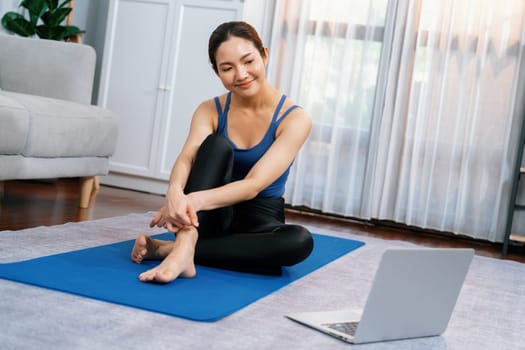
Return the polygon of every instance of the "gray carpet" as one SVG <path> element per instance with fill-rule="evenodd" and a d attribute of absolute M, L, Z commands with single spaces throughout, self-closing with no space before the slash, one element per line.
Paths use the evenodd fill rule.
<path fill-rule="evenodd" d="M 199 323 L 127 307 L 112 304 L 4 280 L 0 280 L 0 349 L 255 349 L 336 349 L 340 348 L 391 349 L 525 349 L 523 334 L 525 327 L 525 264 L 475 256 L 447 331 L 442 336 L 427 338 L 352 346 L 297 324 L 283 317 L 285 313 L 294 311 L 332 309 L 340 305 L 350 308 L 362 308 L 381 254 L 387 247 L 412 245 L 404 242 L 388 241 L 328 231 L 309 227 L 314 232 L 365 241 L 366 245 L 234 314 L 214 323 Z M 126 240 L 133 239 L 141 232 L 157 233 L 162 231 L 146 228 L 152 213 L 147 213 L 50 227 L 41 227 L 19 231 L 0 231 L 0 262 L 10 262 Z"/>

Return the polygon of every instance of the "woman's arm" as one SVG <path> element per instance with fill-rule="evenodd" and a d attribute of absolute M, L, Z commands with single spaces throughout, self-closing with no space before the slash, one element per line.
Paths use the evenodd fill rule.
<path fill-rule="evenodd" d="M 166 195 L 166 206 L 160 209 L 151 221 L 150 226 L 154 226 L 165 227 L 172 232 L 176 232 L 181 228 L 189 225 L 198 226 L 196 213 L 190 200 L 184 193 L 184 189 L 191 170 L 192 165 L 198 150 L 204 139 L 216 129 L 216 110 L 213 100 L 209 100 L 202 103 L 195 111 L 190 126 L 190 130 L 182 149 L 177 158 L 172 168 L 168 188 Z"/>
<path fill-rule="evenodd" d="M 309 134 L 311 129 L 311 120 L 308 114 L 302 109 L 296 109 L 287 116 L 281 123 L 276 133 L 276 138 L 273 144 L 265 154 L 253 167 L 244 179 L 230 183 L 226 185 L 212 189 L 190 193 L 188 196 L 195 211 L 216 209 L 254 198 L 260 192 L 280 177 L 290 165 L 296 156 Z"/>

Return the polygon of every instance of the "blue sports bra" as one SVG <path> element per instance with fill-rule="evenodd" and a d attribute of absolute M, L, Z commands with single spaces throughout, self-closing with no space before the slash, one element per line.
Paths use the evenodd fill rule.
<path fill-rule="evenodd" d="M 261 158 L 274 142 L 276 131 L 282 120 L 293 110 L 300 106 L 294 105 L 284 112 L 282 116 L 278 119 L 280 111 L 286 99 L 286 94 L 282 96 L 277 106 L 268 129 L 261 142 L 253 147 L 245 149 L 238 148 L 229 138 L 227 132 L 227 112 L 228 114 L 231 98 L 231 91 L 227 96 L 223 111 L 220 102 L 219 97 L 215 97 L 215 102 L 218 114 L 218 124 L 217 133 L 224 136 L 229 141 L 233 148 L 234 156 L 232 176 L 232 181 L 236 181 L 245 178 L 248 173 L 255 163 Z M 279 178 L 258 194 L 257 197 L 278 198 L 283 196 L 287 179 L 291 168 L 289 166 Z"/>

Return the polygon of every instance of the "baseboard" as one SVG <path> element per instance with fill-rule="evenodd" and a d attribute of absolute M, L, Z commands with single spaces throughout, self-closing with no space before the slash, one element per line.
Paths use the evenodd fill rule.
<path fill-rule="evenodd" d="M 140 177 L 139 176 L 117 173 L 110 172 L 110 174 L 100 177 L 100 184 L 105 185 L 116 187 L 134 190 L 149 193 L 164 195 L 166 193 L 168 185 L 168 181 L 156 179 Z"/>

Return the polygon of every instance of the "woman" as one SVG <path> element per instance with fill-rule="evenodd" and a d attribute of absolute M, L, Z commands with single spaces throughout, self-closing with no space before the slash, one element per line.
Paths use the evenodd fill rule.
<path fill-rule="evenodd" d="M 139 263 L 146 259 L 162 260 L 160 265 L 139 275 L 141 281 L 169 282 L 179 277 L 192 277 L 196 275 L 195 263 L 258 273 L 279 274 L 282 266 L 290 266 L 305 259 L 313 248 L 313 239 L 304 227 L 284 224 L 284 187 L 290 166 L 311 130 L 311 118 L 265 79 L 268 54 L 254 28 L 244 22 L 229 22 L 221 25 L 211 34 L 209 42 L 209 57 L 212 67 L 229 93 L 201 103 L 194 113 L 187 139 L 173 167 L 166 196 L 166 205 L 158 211 L 149 225 L 163 227 L 176 234 L 176 241 L 159 241 L 143 235 L 138 237 L 131 254 L 132 261 Z"/>

